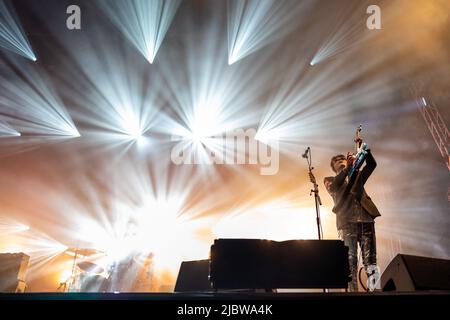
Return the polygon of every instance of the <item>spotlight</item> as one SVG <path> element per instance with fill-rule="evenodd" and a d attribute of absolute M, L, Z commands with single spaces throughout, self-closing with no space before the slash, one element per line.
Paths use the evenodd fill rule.
<path fill-rule="evenodd" d="M 228 65 L 231 65 L 233 64 L 238 60 L 236 59 L 234 54 L 231 54 L 228 59 Z"/>
<path fill-rule="evenodd" d="M 141 127 L 140 120 L 138 116 L 133 112 L 131 111 L 126 111 L 122 116 L 122 130 L 124 134 L 128 136 L 134 140 L 138 140 L 142 138 L 144 133 Z"/>
<path fill-rule="evenodd" d="M 16 137 L 21 136 L 21 133 L 14 129 L 7 123 L 0 120 L 0 137 Z"/>
<path fill-rule="evenodd" d="M 199 104 L 197 108 L 194 109 L 193 119 L 190 124 L 189 128 L 191 133 L 190 138 L 195 142 L 202 142 L 206 139 L 215 135 L 220 132 L 220 127 L 224 126 L 221 120 L 221 105 L 218 98 L 212 97 L 205 102 Z"/>
<path fill-rule="evenodd" d="M 76 138 L 81 137 L 81 135 L 78 130 L 74 127 L 75 128 L 71 128 L 69 132 L 70 132 L 72 137 Z"/>
<path fill-rule="evenodd" d="M 130 132 L 130 137 L 131 137 L 135 140 L 139 140 L 143 138 L 142 134 L 139 130 L 135 130 Z"/>
<path fill-rule="evenodd" d="M 310 62 L 309 65 L 312 66 L 316 65 L 319 61 L 320 63 L 320 57 L 317 55 L 315 55 Z"/>

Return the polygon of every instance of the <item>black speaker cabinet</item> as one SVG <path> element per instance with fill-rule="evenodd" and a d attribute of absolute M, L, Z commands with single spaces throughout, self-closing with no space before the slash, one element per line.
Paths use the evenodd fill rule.
<path fill-rule="evenodd" d="M 182 262 L 177 279 L 174 292 L 203 292 L 212 290 L 211 284 L 209 280 L 209 270 L 210 260 L 200 260 L 196 261 L 188 261 Z"/>
<path fill-rule="evenodd" d="M 381 287 L 383 291 L 408 291 L 431 290 L 450 290 L 450 260 L 446 260 L 426 257 L 398 254 L 391 262 L 381 276 Z"/>
<path fill-rule="evenodd" d="M 349 276 L 348 249 L 341 240 L 294 240 L 278 242 L 269 240 L 249 239 L 217 239 L 211 249 L 210 279 L 215 289 L 270 289 L 293 288 L 347 288 Z"/>

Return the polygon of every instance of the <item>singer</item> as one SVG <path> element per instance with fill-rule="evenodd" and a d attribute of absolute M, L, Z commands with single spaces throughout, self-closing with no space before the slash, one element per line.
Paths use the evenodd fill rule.
<path fill-rule="evenodd" d="M 348 288 L 350 292 L 354 292 L 358 291 L 357 273 L 358 264 L 357 255 L 359 244 L 362 255 L 363 262 L 368 278 L 368 290 L 373 291 L 379 284 L 379 273 L 376 258 L 376 243 L 374 219 L 380 215 L 377 208 L 365 191 L 364 186 L 369 177 L 376 167 L 376 162 L 369 149 L 367 151 L 366 164 L 361 171 L 355 173 L 356 175 L 349 180 L 348 175 L 349 171 L 352 167 L 354 160 L 353 155 L 348 155 L 347 158 L 343 155 L 337 155 L 332 158 L 330 163 L 332 170 L 336 173 L 335 177 L 326 177 L 324 180 L 325 187 L 332 197 L 334 201 L 333 211 L 336 215 L 337 228 L 339 236 L 349 248 L 349 261 L 351 276 L 351 281 Z"/>

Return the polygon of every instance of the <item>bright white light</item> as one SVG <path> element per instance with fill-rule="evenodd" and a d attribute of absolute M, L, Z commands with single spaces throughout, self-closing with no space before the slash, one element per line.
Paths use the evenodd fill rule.
<path fill-rule="evenodd" d="M 0 217 L 0 236 L 3 235 L 7 234 L 18 233 L 30 230 L 30 226 L 21 223 L 9 218 L 4 217 Z"/>
<path fill-rule="evenodd" d="M 122 116 L 122 126 L 124 133 L 130 137 L 134 140 L 140 140 L 144 134 L 142 130 L 139 117 L 132 111 L 126 111 Z"/>
<path fill-rule="evenodd" d="M 60 283 L 67 283 L 70 278 L 71 278 L 72 274 L 72 269 L 67 269 L 63 271 L 60 276 Z"/>
<path fill-rule="evenodd" d="M 234 52 L 230 54 L 228 58 L 228 65 L 232 65 L 233 64 L 237 61 L 238 61 L 238 58 L 236 58 L 236 54 Z"/>
<path fill-rule="evenodd" d="M 201 243 L 194 238 L 195 231 L 198 227 L 197 223 L 182 215 L 181 208 L 182 202 L 178 199 L 166 199 L 150 200 L 146 205 L 144 210 L 139 214 L 137 226 L 138 243 L 145 248 L 145 251 L 154 253 L 156 262 L 159 267 L 167 267 L 172 269 L 180 260 L 184 256 L 198 257 L 200 251 L 207 255 L 207 244 Z"/>
<path fill-rule="evenodd" d="M 212 98 L 206 102 L 202 103 L 195 108 L 193 117 L 192 121 L 189 126 L 192 134 L 192 139 L 196 142 L 202 142 L 206 139 L 220 133 L 220 128 L 224 126 L 221 122 L 220 113 L 220 105 L 218 99 Z"/>
<path fill-rule="evenodd" d="M 67 247 L 46 234 L 39 232 L 35 229 L 31 229 L 26 232 L 16 232 L 12 234 L 8 234 L 7 237 L 1 238 L 0 245 L 0 250 L 3 250 L 4 246 L 6 250 L 10 250 L 16 252 L 22 252 L 30 256 L 29 276 L 34 277 L 41 272 L 48 272 L 49 268 L 48 263 L 67 249 Z M 24 231 L 28 229 L 28 226 L 23 226 Z M 0 236 L 4 234 L 0 229 Z"/>
<path fill-rule="evenodd" d="M 150 139 L 148 137 L 144 136 L 141 136 L 137 138 L 136 141 L 138 148 L 143 148 L 148 146 L 150 142 Z"/>
<path fill-rule="evenodd" d="M 199 224 L 181 215 L 182 198 L 166 199 L 156 199 L 150 198 L 139 208 L 128 207 L 124 204 L 114 205 L 117 211 L 116 220 L 111 222 L 110 226 L 105 227 L 92 220 L 85 220 L 79 231 L 79 237 L 90 243 L 95 248 L 106 253 L 105 260 L 109 263 L 120 261 L 126 257 L 140 255 L 146 256 L 151 253 L 154 257 L 154 261 L 158 268 L 176 270 L 180 262 L 186 257 L 197 259 L 208 254 L 208 243 L 200 243 L 195 238 L 195 230 L 199 228 Z"/>
<path fill-rule="evenodd" d="M 156 52 L 157 53 L 153 45 L 149 45 L 151 46 L 147 49 L 147 55 L 145 56 L 148 61 L 152 64 L 156 56 Z"/>
<path fill-rule="evenodd" d="M 261 129 L 263 130 L 258 130 L 255 136 L 255 140 L 257 140 L 266 144 L 269 144 L 271 140 L 272 141 L 276 141 L 280 139 L 280 133 L 275 129 L 267 130 Z"/>
<path fill-rule="evenodd" d="M 17 131 L 10 127 L 7 123 L 0 120 L 0 137 L 17 137 L 21 136 L 21 133 Z"/>
<path fill-rule="evenodd" d="M 67 129 L 68 135 L 73 137 L 76 138 L 81 137 L 81 135 L 77 128 L 75 126 L 71 127 L 73 126 L 68 126 Z"/>

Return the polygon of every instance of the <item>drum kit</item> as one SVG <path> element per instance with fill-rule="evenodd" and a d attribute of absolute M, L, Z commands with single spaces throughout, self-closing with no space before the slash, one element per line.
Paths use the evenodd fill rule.
<path fill-rule="evenodd" d="M 74 257 L 71 275 L 65 282 L 61 283 L 59 288 L 66 292 L 106 292 L 108 288 L 108 281 L 109 275 L 105 267 L 103 267 L 97 263 L 98 260 L 106 255 L 104 252 L 93 249 L 85 248 L 68 248 L 65 253 Z"/>
<path fill-rule="evenodd" d="M 57 291 L 68 292 L 104 292 L 127 291 L 131 290 L 130 286 L 134 283 L 129 281 L 130 272 L 136 276 L 132 270 L 138 269 L 143 267 L 147 269 L 151 268 L 153 261 L 153 254 L 150 254 L 144 258 L 140 255 L 130 255 L 125 259 L 111 263 L 111 259 L 104 259 L 108 257 L 105 252 L 93 249 L 83 248 L 68 248 L 65 253 L 73 257 L 72 269 L 70 275 L 61 283 Z"/>

